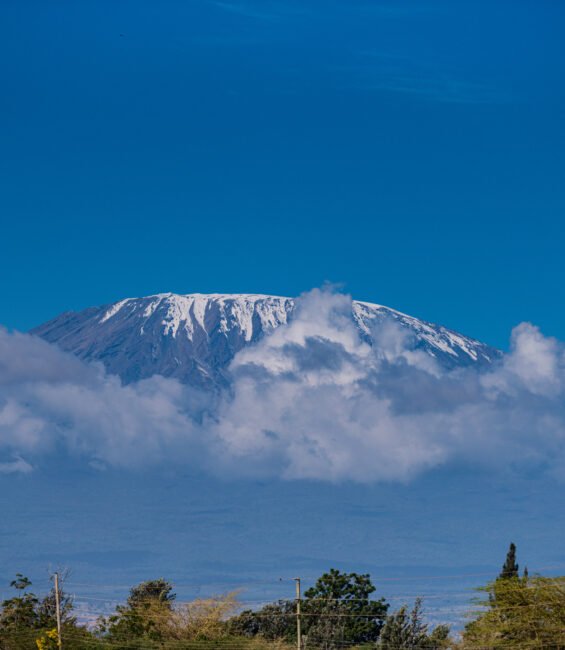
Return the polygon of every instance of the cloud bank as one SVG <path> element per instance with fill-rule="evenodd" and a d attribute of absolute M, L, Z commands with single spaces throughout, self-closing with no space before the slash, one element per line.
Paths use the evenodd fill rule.
<path fill-rule="evenodd" d="M 363 342 L 350 318 L 351 297 L 317 289 L 299 299 L 294 320 L 236 355 L 231 367 L 231 388 L 222 395 L 206 395 L 170 379 L 157 376 L 125 387 L 98 364 L 87 364 L 32 336 L 0 330 L 0 473 L 26 473 L 62 452 L 97 468 L 110 467 L 140 468 L 159 466 L 198 468 L 225 476 L 272 476 L 288 479 L 349 480 L 366 482 L 408 480 L 423 472 L 451 464 L 489 467 L 496 471 L 543 472 L 565 479 L 565 349 L 559 341 L 543 336 L 535 326 L 523 323 L 512 331 L 511 351 L 490 370 L 460 369 L 449 372 L 441 369 L 428 354 L 416 350 L 399 326 L 385 322 L 374 334 L 378 343 L 374 348 Z"/>

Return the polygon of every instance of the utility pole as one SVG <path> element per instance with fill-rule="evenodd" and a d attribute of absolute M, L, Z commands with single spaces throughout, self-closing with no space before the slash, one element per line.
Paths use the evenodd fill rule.
<path fill-rule="evenodd" d="M 59 650 L 62 650 L 61 625 L 60 599 L 59 588 L 59 577 L 56 571 L 54 575 L 55 594 L 56 610 L 57 632 L 57 645 Z"/>
<path fill-rule="evenodd" d="M 297 650 L 302 650 L 301 620 L 301 582 L 299 577 L 294 578 L 296 586 L 296 619 L 297 641 Z"/>

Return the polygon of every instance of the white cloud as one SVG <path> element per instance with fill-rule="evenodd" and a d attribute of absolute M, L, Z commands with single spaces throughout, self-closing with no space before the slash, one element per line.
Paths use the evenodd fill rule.
<path fill-rule="evenodd" d="M 28 474 L 33 471 L 33 467 L 27 462 L 18 456 L 17 458 L 7 462 L 0 462 L 0 474 Z"/>
<path fill-rule="evenodd" d="M 0 330 L 0 454 L 10 454 L 19 468 L 39 464 L 62 449 L 95 467 L 142 467 L 149 464 L 196 467 L 229 475 L 364 481 L 403 480 L 448 463 L 462 463 L 502 470 L 550 472 L 565 478 L 565 369 L 563 345 L 526 323 L 513 331 L 511 352 L 488 371 L 465 369 L 443 372 L 427 354 L 413 350 L 402 331 L 388 322 L 377 332 L 378 350 L 362 341 L 350 318 L 351 300 L 346 296 L 316 289 L 300 299 L 293 321 L 237 355 L 231 367 L 232 386 L 223 396 L 205 395 L 169 379 L 155 377 L 125 387 L 98 365 L 87 365 L 36 338 Z"/>

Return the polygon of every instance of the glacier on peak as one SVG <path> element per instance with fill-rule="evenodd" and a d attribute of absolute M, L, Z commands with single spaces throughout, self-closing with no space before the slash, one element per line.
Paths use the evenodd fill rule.
<path fill-rule="evenodd" d="M 226 385 L 228 366 L 239 351 L 291 320 L 297 306 L 297 299 L 263 294 L 185 294 L 164 293 L 138 298 L 124 299 L 112 304 L 89 308 L 79 312 L 67 312 L 32 330 L 34 334 L 87 361 L 101 361 L 110 373 L 119 375 L 126 384 L 158 374 L 176 378 L 185 383 L 207 389 Z M 361 301 L 351 301 L 351 318 L 362 340 L 374 347 L 386 345 L 377 335 L 386 323 L 393 322 L 404 332 L 414 350 L 425 352 L 445 369 L 473 365 L 486 366 L 501 355 L 498 351 L 482 343 L 441 326 L 426 322 L 385 306 Z"/>

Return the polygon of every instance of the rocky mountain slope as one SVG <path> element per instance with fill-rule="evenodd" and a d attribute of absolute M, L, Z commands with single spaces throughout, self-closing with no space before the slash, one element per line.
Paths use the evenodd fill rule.
<path fill-rule="evenodd" d="M 116 303 L 63 314 L 34 329 L 32 333 L 88 361 L 101 361 L 110 373 L 119 375 L 125 383 L 129 383 L 157 374 L 177 378 L 183 382 L 203 388 L 212 388 L 225 384 L 227 369 L 236 352 L 293 318 L 297 302 L 292 298 L 251 294 L 196 294 L 180 295 L 168 293 L 122 300 Z M 501 354 L 493 348 L 443 327 L 414 318 L 384 306 L 353 300 L 351 317 L 363 339 L 373 345 L 380 345 L 375 334 L 384 323 L 395 321 L 407 334 L 410 345 L 434 357 L 440 365 L 448 369 L 460 366 L 489 364 Z"/>

